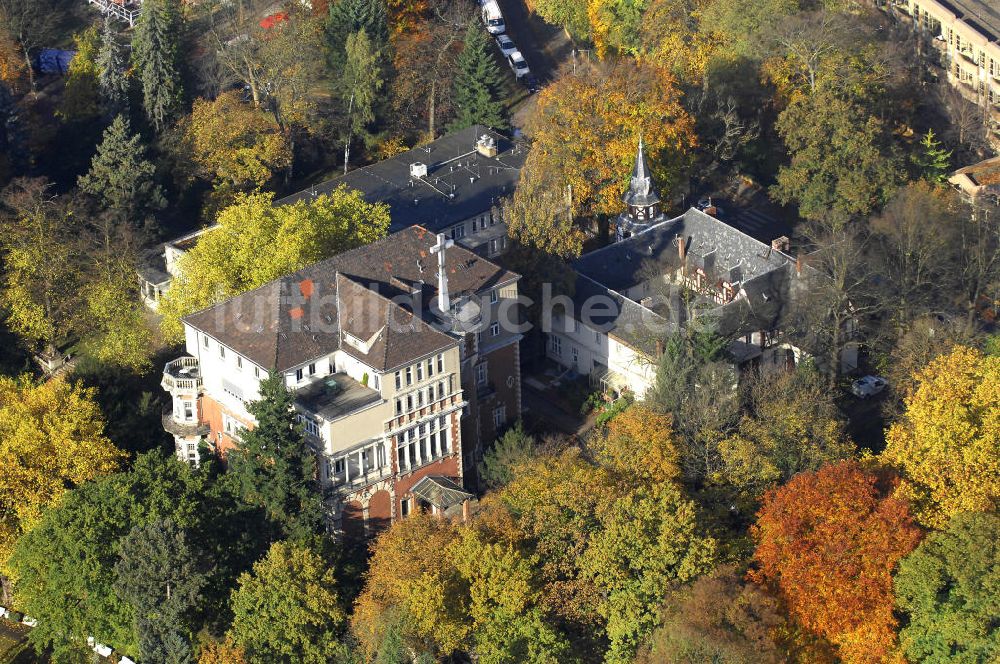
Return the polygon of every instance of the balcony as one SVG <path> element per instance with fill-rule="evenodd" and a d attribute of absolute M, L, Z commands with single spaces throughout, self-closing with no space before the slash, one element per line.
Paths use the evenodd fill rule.
<path fill-rule="evenodd" d="M 342 418 L 356 411 L 370 407 L 382 400 L 379 391 L 370 388 L 342 373 L 336 373 L 296 390 L 295 395 L 296 403 L 305 411 L 329 422 Z"/>
<path fill-rule="evenodd" d="M 183 438 L 190 438 L 208 435 L 210 431 L 209 425 L 197 422 L 186 422 L 178 421 L 174 418 L 174 414 L 171 407 L 167 406 L 163 410 L 161 419 L 164 430 L 172 435 Z"/>
<path fill-rule="evenodd" d="M 202 387 L 199 362 L 195 357 L 185 356 L 171 361 L 165 365 L 161 382 L 161 387 L 168 392 L 198 393 Z"/>

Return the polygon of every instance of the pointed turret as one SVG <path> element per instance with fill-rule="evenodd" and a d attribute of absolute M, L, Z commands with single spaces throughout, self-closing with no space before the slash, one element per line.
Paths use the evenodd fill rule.
<path fill-rule="evenodd" d="M 629 188 L 624 197 L 624 202 L 631 208 L 647 208 L 659 203 L 660 199 L 655 189 L 646 159 L 643 139 L 640 136 L 638 150 Z"/>

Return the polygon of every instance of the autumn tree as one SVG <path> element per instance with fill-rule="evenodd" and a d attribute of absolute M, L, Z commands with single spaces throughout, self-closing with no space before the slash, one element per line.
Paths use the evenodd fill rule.
<path fill-rule="evenodd" d="M 150 121 L 158 132 L 162 132 L 179 111 L 184 97 L 183 82 L 181 76 L 180 36 L 182 19 L 178 0 L 152 0 L 145 3 L 136 27 L 133 42 L 133 61 L 139 76 L 142 87 L 144 109 Z"/>
<path fill-rule="evenodd" d="M 3 194 L 3 201 L 9 211 L 3 220 L 2 246 L 4 251 L 5 275 L 1 297 L 9 312 L 7 326 L 31 345 L 52 352 L 72 331 L 72 324 L 79 306 L 77 295 L 81 274 L 73 249 L 79 230 L 78 221 L 66 204 L 52 194 L 49 183 L 41 179 L 20 178 L 13 181 Z"/>
<path fill-rule="evenodd" d="M 36 524 L 45 508 L 58 502 L 66 491 L 96 477 L 113 472 L 124 457 L 104 434 L 104 418 L 94 398 L 94 390 L 60 380 L 35 384 L 27 375 L 16 379 L 0 377 L 0 451 L 6 460 L 0 470 L 0 578 L 8 573 L 6 563 L 18 538 Z"/>
<path fill-rule="evenodd" d="M 8 32 L 0 30 L 0 81 L 14 93 L 24 92 L 28 87 L 28 67 L 18 44 Z"/>
<path fill-rule="evenodd" d="M 519 183 L 512 196 L 503 203 L 503 218 L 507 222 L 509 236 L 532 253 L 553 257 L 557 261 L 578 257 L 582 252 L 585 234 L 576 222 L 574 200 L 572 194 L 572 187 L 561 183 L 559 175 L 551 171 L 543 164 L 533 162 L 529 153 L 528 162 L 523 168 Z"/>
<path fill-rule="evenodd" d="M 32 92 L 36 88 L 31 54 L 33 50 L 45 46 L 47 41 L 54 35 L 62 11 L 58 6 L 58 0 L 0 0 L 0 31 L 6 34 L 17 46 L 23 60 Z"/>
<path fill-rule="evenodd" d="M 436 656 L 450 654 L 463 646 L 468 638 L 470 627 L 466 620 L 463 590 L 460 576 L 445 554 L 458 535 L 457 527 L 451 521 L 424 514 L 417 514 L 394 524 L 380 535 L 373 547 L 364 589 L 356 601 L 352 618 L 352 629 L 366 658 L 373 658 L 382 648 L 387 626 L 383 618 L 391 616 L 393 609 L 405 613 L 402 641 L 417 653 L 427 652 Z"/>
<path fill-rule="evenodd" d="M 787 628 L 787 622 L 777 600 L 758 587 L 745 581 L 734 567 L 726 566 L 668 594 L 663 604 L 662 625 L 654 631 L 649 644 L 640 654 L 638 664 L 655 664 L 659 662 L 712 662 L 716 664 L 778 664 L 788 661 L 779 640 L 779 631 Z"/>
<path fill-rule="evenodd" d="M 1000 651 L 1000 628 L 994 618 L 1000 614 L 1000 601 L 996 589 L 1000 583 L 1000 570 L 995 563 L 1000 557 L 1000 518 L 994 513 L 974 513 L 956 514 L 943 531 L 931 533 L 914 551 L 901 560 L 895 578 L 896 605 L 909 619 L 900 633 L 900 641 L 908 662 L 918 663 L 987 662 Z"/>
<path fill-rule="evenodd" d="M 550 169 L 554 186 L 572 186 L 573 210 L 578 216 L 613 215 L 623 210 L 622 198 L 633 166 L 640 135 L 644 140 L 652 171 L 665 198 L 684 175 L 689 153 L 696 141 L 693 131 L 693 122 L 680 103 L 680 92 L 673 79 L 665 70 L 620 61 L 614 64 L 589 67 L 578 76 L 568 72 L 539 93 L 536 113 L 529 128 L 535 142 L 522 175 Z"/>
<path fill-rule="evenodd" d="M 238 196 L 235 203 L 220 213 L 217 227 L 201 236 L 194 248 L 180 259 L 180 276 L 176 278 L 160 305 L 163 315 L 162 330 L 172 338 L 178 338 L 182 330 L 180 320 L 182 316 L 221 300 L 257 287 L 309 264 L 384 237 L 389 227 L 388 207 L 384 204 L 368 204 L 359 193 L 342 186 L 329 194 L 283 206 L 274 205 L 271 194 L 260 193 Z"/>
<path fill-rule="evenodd" d="M 633 404 L 608 422 L 605 428 L 594 435 L 588 444 L 598 463 L 612 472 L 642 482 L 654 484 L 676 480 L 680 474 L 677 444 L 674 438 L 673 419 L 671 415 L 657 412 L 643 404 Z"/>
<path fill-rule="evenodd" d="M 800 472 L 816 471 L 824 464 L 853 456 L 856 447 L 847 436 L 832 393 L 816 369 L 808 363 L 798 365 L 795 371 L 751 379 L 748 389 L 749 412 L 742 417 L 736 431 L 719 444 L 721 468 L 710 480 L 735 488 L 741 499 L 752 507 L 765 490 L 787 481 Z"/>
<path fill-rule="evenodd" d="M 503 129 L 507 126 L 506 114 L 503 102 L 502 81 L 499 68 L 493 55 L 487 34 L 477 22 L 471 22 L 466 33 L 462 50 L 457 61 L 458 71 L 453 84 L 456 115 L 450 127 L 455 130 L 478 124 L 497 129 Z"/>
<path fill-rule="evenodd" d="M 245 649 L 241 647 L 233 645 L 228 641 L 222 643 L 213 641 L 203 645 L 198 660 L 198 664 L 247 664 L 246 653 Z"/>
<path fill-rule="evenodd" d="M 221 94 L 213 101 L 198 99 L 194 102 L 191 115 L 183 122 L 186 136 L 193 150 L 193 156 L 202 172 L 216 179 L 216 188 L 224 188 L 234 193 L 262 187 L 277 173 L 291 167 L 292 153 L 288 139 L 269 115 L 251 105 L 242 102 L 237 91 L 229 91 Z"/>
<path fill-rule="evenodd" d="M 921 532 L 912 524 L 906 504 L 897 498 L 883 496 L 876 478 L 854 461 L 842 461 L 793 477 L 786 485 L 766 492 L 755 526 L 750 529 L 756 543 L 756 579 L 775 588 L 794 619 L 809 630 L 834 642 L 843 662 L 879 662 L 895 649 L 897 623 L 893 613 L 892 574 L 898 561 L 917 545 Z"/>
<path fill-rule="evenodd" d="M 56 114 L 65 121 L 85 122 L 96 118 L 100 114 L 98 82 L 99 73 L 97 59 L 100 47 L 100 34 L 95 25 L 74 36 L 74 45 L 76 52 L 69 65 L 64 90 Z"/>
<path fill-rule="evenodd" d="M 94 197 L 103 208 L 123 220 L 141 227 L 144 215 L 163 208 L 166 204 L 161 187 L 154 181 L 155 166 L 145 158 L 145 150 L 141 136 L 132 133 L 129 122 L 123 115 L 118 115 L 107 129 L 92 161 L 90 170 L 78 179 L 80 189 Z"/>
<path fill-rule="evenodd" d="M 913 502 L 916 519 L 929 528 L 943 528 L 953 515 L 961 512 L 995 510 L 1000 502 L 1000 460 L 996 453 L 996 437 L 1000 421 L 1000 359 L 966 347 L 955 347 L 951 352 L 938 357 L 915 375 L 917 387 L 905 400 L 906 407 L 902 419 L 891 426 L 886 435 L 887 444 L 882 459 L 900 469 L 904 478 L 898 493 Z"/>
<path fill-rule="evenodd" d="M 282 663 L 327 664 L 340 648 L 339 639 L 347 621 L 338 596 L 335 572 L 321 556 L 306 546 L 284 542 L 275 542 L 263 559 L 254 564 L 252 572 L 241 575 L 230 602 L 234 620 L 227 635 L 235 645 L 244 649 L 248 664 Z"/>

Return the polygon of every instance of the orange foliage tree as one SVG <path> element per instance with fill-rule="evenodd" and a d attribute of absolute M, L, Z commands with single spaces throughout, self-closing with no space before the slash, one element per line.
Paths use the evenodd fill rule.
<path fill-rule="evenodd" d="M 209 642 L 203 646 L 198 660 L 198 664 L 246 664 L 246 657 L 244 648 L 232 645 L 228 640 L 224 643 L 214 642 Z"/>
<path fill-rule="evenodd" d="M 586 66 L 575 74 L 569 72 L 539 93 L 536 112 L 527 129 L 534 142 L 526 167 L 522 171 L 522 181 L 527 182 L 535 173 L 550 172 L 554 183 L 561 187 L 572 186 L 573 211 L 577 216 L 614 215 L 625 209 L 622 199 L 631 173 L 640 136 L 644 139 L 650 163 L 662 194 L 668 194 L 688 166 L 691 149 L 696 143 L 693 121 L 681 104 L 681 93 L 672 75 L 664 68 L 623 62 Z"/>
<path fill-rule="evenodd" d="M 792 616 L 805 628 L 835 643 L 842 660 L 849 663 L 892 662 L 896 639 L 896 621 L 893 615 L 892 573 L 898 561 L 915 547 L 921 537 L 903 501 L 882 495 L 875 476 L 865 471 L 856 461 L 841 461 L 814 472 L 798 474 L 783 486 L 765 493 L 757 522 L 751 530 L 757 544 L 755 558 L 760 568 L 751 574 L 755 580 L 773 585 L 785 602 Z"/>

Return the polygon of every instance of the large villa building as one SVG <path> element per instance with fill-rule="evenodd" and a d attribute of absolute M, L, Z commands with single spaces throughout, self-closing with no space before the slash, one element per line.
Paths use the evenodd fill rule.
<path fill-rule="evenodd" d="M 163 425 L 175 438 L 177 455 L 196 463 L 202 440 L 222 454 L 235 445 L 242 430 L 255 424 L 245 404 L 259 398 L 258 383 L 272 371 L 281 375 L 294 395 L 296 413 L 320 459 L 320 481 L 327 494 L 332 523 L 344 529 L 373 529 L 420 506 L 433 511 L 455 509 L 477 487 L 475 473 L 484 445 L 521 415 L 519 335 L 500 323 L 502 315 L 512 314 L 519 276 L 421 226 L 412 226 L 377 242 L 333 257 L 184 318 L 186 355 L 166 364 L 162 383 L 173 399 Z"/>

